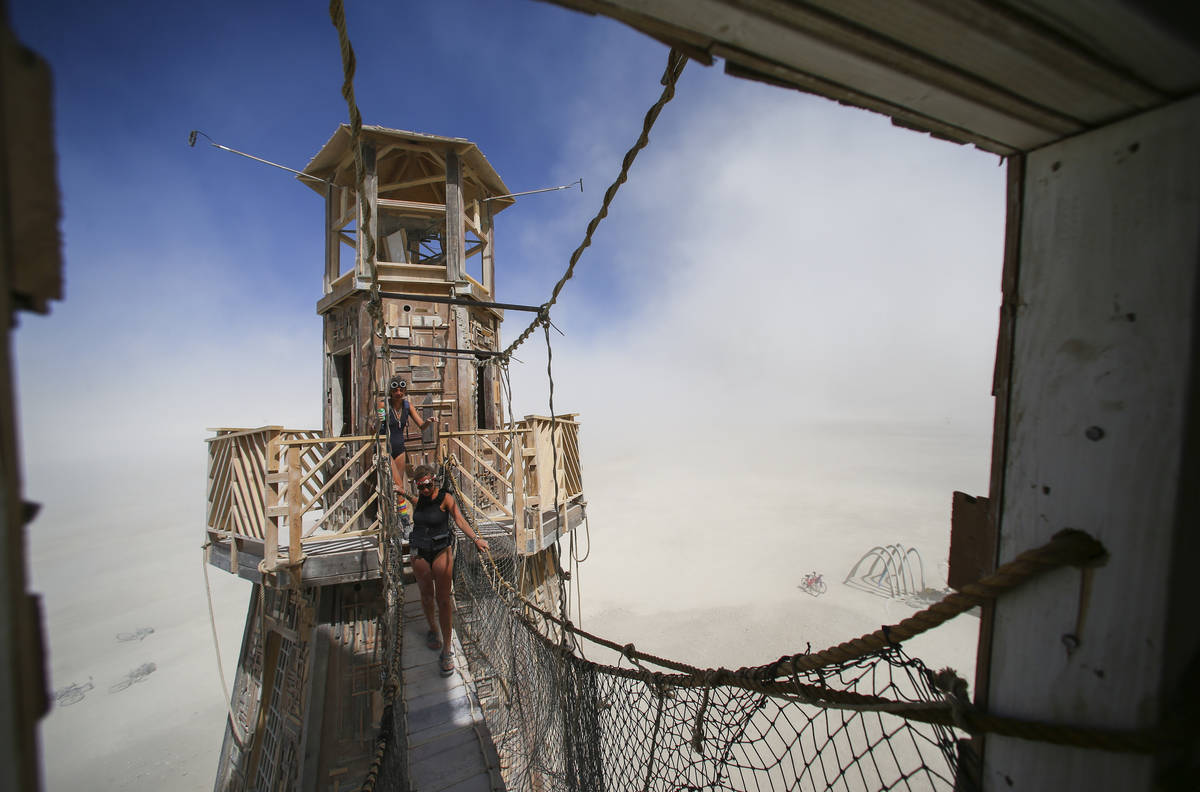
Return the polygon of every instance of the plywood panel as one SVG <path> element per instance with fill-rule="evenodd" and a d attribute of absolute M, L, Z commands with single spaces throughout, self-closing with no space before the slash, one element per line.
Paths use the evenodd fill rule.
<path fill-rule="evenodd" d="M 1177 516 L 1184 429 L 1196 397 L 1189 378 L 1194 359 L 1200 204 L 1200 99 L 1193 99 L 1030 154 L 1027 159 L 1007 449 L 998 560 L 1002 563 L 1067 527 L 1085 530 L 1104 542 L 1112 557 L 1097 571 L 1081 618 L 1081 572 L 1069 568 L 998 600 L 991 661 L 990 707 L 998 713 L 1053 722 L 1123 729 L 1154 727 L 1171 697 L 1163 667 L 1193 655 L 1198 646 L 1193 621 L 1200 599 L 1196 586 L 1180 587 L 1185 603 L 1168 598 L 1173 554 L 1185 530 Z M 984 781 L 986 789 L 1150 788 L 1152 759 L 992 736 L 986 742 Z M 1170 608 L 1192 614 L 1190 626 L 1169 624 Z"/>

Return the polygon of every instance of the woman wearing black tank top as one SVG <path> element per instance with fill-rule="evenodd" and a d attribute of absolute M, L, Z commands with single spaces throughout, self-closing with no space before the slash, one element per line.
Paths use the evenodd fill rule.
<path fill-rule="evenodd" d="M 449 522 L 451 517 L 463 533 L 472 540 L 479 551 L 487 550 L 489 544 L 471 530 L 451 493 L 440 491 L 431 469 L 424 465 L 416 467 L 415 475 L 418 498 L 413 511 L 413 532 L 411 538 L 412 566 L 421 596 L 421 603 L 429 628 L 426 638 L 427 646 L 433 650 L 440 650 L 440 672 L 443 677 L 453 673 L 451 581 L 453 570 L 453 530 Z"/>

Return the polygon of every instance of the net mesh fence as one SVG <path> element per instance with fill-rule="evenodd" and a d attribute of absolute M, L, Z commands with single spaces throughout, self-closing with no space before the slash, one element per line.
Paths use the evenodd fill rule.
<path fill-rule="evenodd" d="M 520 594 L 523 563 L 501 527 L 478 518 L 471 522 L 493 545 L 490 557 L 473 551 L 464 541 L 456 557 L 455 571 L 456 624 L 474 676 L 488 726 L 499 753 L 506 787 L 511 790 L 944 790 L 956 788 L 959 732 L 951 726 L 910 720 L 857 702 L 942 703 L 929 669 L 896 645 L 850 661 L 759 682 L 766 692 L 715 678 L 714 672 L 678 673 L 656 670 L 641 661 L 606 664 L 585 657 L 582 645 L 556 619 Z"/>

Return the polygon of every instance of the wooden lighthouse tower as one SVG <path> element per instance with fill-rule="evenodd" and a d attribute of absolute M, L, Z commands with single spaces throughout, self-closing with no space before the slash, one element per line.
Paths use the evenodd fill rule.
<path fill-rule="evenodd" d="M 375 426 L 374 384 L 398 375 L 409 382 L 409 395 L 418 411 L 435 422 L 418 441 L 409 443 L 411 464 L 432 462 L 439 432 L 496 428 L 499 422 L 498 385 L 487 369 L 477 370 L 470 353 L 496 351 L 503 311 L 489 306 L 495 294 L 493 215 L 512 204 L 508 189 L 477 147 L 467 140 L 364 126 L 361 147 L 367 202 L 359 207 L 355 187 L 355 167 L 349 128 L 343 124 L 304 170 L 321 181 L 305 181 L 326 197 L 326 235 L 323 295 L 316 308 L 324 323 L 324 431 L 327 436 L 364 434 Z M 384 332 L 377 333 L 367 310 L 371 275 L 365 244 L 359 244 L 359 229 L 368 225 L 375 234 L 378 281 L 383 292 Z M 460 298 L 452 305 L 436 298 Z"/>
<path fill-rule="evenodd" d="M 384 684 L 405 619 L 423 622 L 409 586 L 404 609 L 388 609 L 381 568 L 385 553 L 385 501 L 393 496 L 389 480 L 381 492 L 376 455 L 384 451 L 377 436 L 379 399 L 391 378 L 407 379 L 409 399 L 429 423 L 406 438 L 409 463 L 446 467 L 468 520 L 519 564 L 510 564 L 521 592 L 552 612 L 560 606 L 557 540 L 582 522 L 584 506 L 575 416 L 505 416 L 495 366 L 481 364 L 499 351 L 501 308 L 495 301 L 493 217 L 514 201 L 486 158 L 471 141 L 365 126 L 355 152 L 349 127 L 342 125 L 309 163 L 300 179 L 324 197 L 325 236 L 323 289 L 316 307 L 323 323 L 322 428 L 297 430 L 278 426 L 216 429 L 207 442 L 209 460 L 206 541 L 209 563 L 253 582 L 215 789 L 358 789 L 378 759 L 376 742 L 385 719 Z M 356 153 L 363 161 L 363 201 L 358 200 Z M 411 667 L 404 661 L 398 696 L 404 698 Z M 374 273 L 363 230 L 370 228 L 375 245 Z M 482 692 L 476 695 L 494 716 L 501 705 Z M 373 284 L 379 285 L 381 323 L 373 315 Z M 394 735 L 393 747 L 406 745 L 407 735 Z"/>

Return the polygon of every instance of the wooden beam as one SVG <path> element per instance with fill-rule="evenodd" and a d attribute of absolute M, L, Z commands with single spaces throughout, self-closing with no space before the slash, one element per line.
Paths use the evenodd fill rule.
<path fill-rule="evenodd" d="M 1001 282 L 1001 303 L 992 388 L 994 412 L 988 504 L 988 517 L 993 529 L 994 544 L 992 550 L 993 562 L 998 551 L 997 526 L 1001 525 L 1008 432 L 1008 414 L 1010 397 L 1014 326 L 1018 303 L 1018 282 L 1024 182 L 1025 155 L 1016 155 L 1007 161 L 1006 223 L 1003 266 Z M 989 703 L 991 644 L 994 621 L 995 601 L 991 600 L 982 603 L 974 687 L 975 705 L 986 712 Z M 980 736 L 981 744 L 987 738 Z"/>
<path fill-rule="evenodd" d="M 333 228 L 341 230 L 357 216 L 357 201 L 356 194 L 352 188 L 348 187 L 341 187 L 338 191 L 338 203 L 339 207 L 336 213 L 336 217 Z"/>
<path fill-rule="evenodd" d="M 447 280 L 454 282 L 463 280 L 465 274 L 464 253 L 464 234 L 465 216 L 463 202 L 461 165 L 458 153 L 453 149 L 447 149 L 445 156 L 446 166 L 446 203 L 444 208 L 446 215 L 444 246 Z"/>
<path fill-rule="evenodd" d="M 484 237 L 484 232 L 477 216 L 473 217 L 468 213 L 464 212 L 463 219 L 464 223 L 471 231 L 475 233 L 478 238 L 482 240 Z M 476 209 L 478 205 L 476 201 Z"/>
<path fill-rule="evenodd" d="M 514 540 L 518 548 L 523 547 L 526 533 L 524 516 L 526 504 L 524 473 L 524 443 L 529 441 L 530 435 L 527 428 L 525 432 L 515 434 L 511 450 L 511 472 L 513 511 Z"/>
<path fill-rule="evenodd" d="M 326 185 L 325 194 L 325 264 L 323 282 L 323 294 L 331 294 L 333 282 L 339 274 L 340 262 L 339 226 L 336 225 L 338 217 L 338 208 L 336 204 L 341 189 L 331 183 Z"/>
<path fill-rule="evenodd" d="M 476 424 L 476 417 L 472 408 L 474 387 L 472 382 L 474 366 L 472 361 L 461 357 L 454 361 L 456 368 L 456 391 L 457 407 L 455 411 L 457 419 L 457 428 L 461 430 L 478 428 Z M 454 318 L 454 327 L 456 335 L 455 347 L 459 350 L 471 350 L 470 337 L 469 338 L 470 313 L 467 308 L 460 306 L 452 306 L 451 311 Z M 460 272 L 459 279 L 464 279 L 466 274 Z"/>
<path fill-rule="evenodd" d="M 379 187 L 379 192 L 382 193 L 394 190 L 399 190 L 444 181 L 444 177 L 440 175 L 426 175 L 418 178 L 395 182 L 385 184 Z"/>
<path fill-rule="evenodd" d="M 296 446 L 290 446 L 287 451 L 288 481 L 288 515 L 289 537 L 289 562 L 294 563 L 300 556 L 300 540 L 304 509 L 303 504 L 303 492 L 301 483 L 300 448 Z"/>
<path fill-rule="evenodd" d="M 209 561 L 210 565 L 246 580 L 256 583 L 261 582 L 262 576 L 257 566 L 261 556 L 247 552 L 247 548 L 243 546 L 240 553 L 231 542 L 211 545 Z"/>
<path fill-rule="evenodd" d="M 481 275 L 484 288 L 489 294 L 495 294 L 494 240 L 494 226 L 491 206 L 491 202 L 483 202 L 482 207 L 482 213 L 480 223 L 485 232 L 480 237 L 483 243 L 482 260 L 482 270 Z"/>
<path fill-rule="evenodd" d="M 366 194 L 367 206 L 360 209 L 357 233 L 357 273 L 360 280 L 369 281 L 372 275 L 371 270 L 372 262 L 366 260 L 367 241 L 363 232 L 365 226 L 369 223 L 372 236 L 378 240 L 378 181 L 376 169 L 376 150 L 371 143 L 362 143 L 362 156 L 364 172 L 364 189 Z"/>
<path fill-rule="evenodd" d="M 230 440 L 234 438 L 265 431 L 272 430 L 283 431 L 284 427 L 271 425 L 253 428 L 243 429 L 208 429 L 205 431 L 221 432 L 225 433 L 209 438 L 205 438 L 206 443 Z"/>
<path fill-rule="evenodd" d="M 391 212 L 401 212 L 416 213 L 426 215 L 441 215 L 446 213 L 446 206 L 440 204 L 394 199 L 378 199 L 377 204 L 380 209 Z"/>

